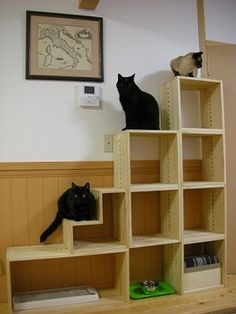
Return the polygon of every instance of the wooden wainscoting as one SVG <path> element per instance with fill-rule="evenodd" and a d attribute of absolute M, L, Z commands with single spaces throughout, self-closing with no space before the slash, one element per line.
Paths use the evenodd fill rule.
<path fill-rule="evenodd" d="M 80 185 L 90 182 L 91 187 L 106 187 L 113 186 L 113 161 L 95 161 L 93 162 L 52 162 L 6 163 L 0 163 L 0 260 L 2 271 L 0 274 L 0 302 L 6 302 L 7 298 L 5 258 L 6 250 L 7 246 L 30 245 L 39 244 L 39 237 L 42 232 L 50 223 L 54 219 L 57 208 L 57 198 L 74 182 Z M 136 161 L 131 164 L 132 172 L 137 182 L 145 182 L 146 179 L 150 180 L 152 176 L 154 181 L 159 175 L 159 167 L 157 163 L 152 161 Z M 201 176 L 201 160 L 189 160 L 184 162 L 184 172 L 185 180 L 198 180 Z M 50 276 L 49 285 L 50 287 L 50 281 L 63 281 L 64 268 L 65 269 L 73 264 L 76 272 L 76 266 L 73 259 L 67 259 L 57 265 L 57 271 L 54 271 L 55 279 Z M 37 274 L 42 274 L 43 269 L 38 269 L 36 263 L 32 263 L 31 272 L 23 267 L 20 271 L 20 276 L 36 276 L 41 277 Z M 47 243 L 58 243 L 62 242 L 62 235 L 61 228 L 57 228 L 59 229 L 51 236 Z"/>

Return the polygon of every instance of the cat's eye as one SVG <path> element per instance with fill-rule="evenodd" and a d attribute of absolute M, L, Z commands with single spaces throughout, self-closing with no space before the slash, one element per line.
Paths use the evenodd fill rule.
<path fill-rule="evenodd" d="M 85 198 L 86 196 L 86 194 L 82 194 L 82 198 Z"/>
<path fill-rule="evenodd" d="M 73 197 L 78 198 L 78 195 L 76 194 L 73 195 L 75 196 Z"/>

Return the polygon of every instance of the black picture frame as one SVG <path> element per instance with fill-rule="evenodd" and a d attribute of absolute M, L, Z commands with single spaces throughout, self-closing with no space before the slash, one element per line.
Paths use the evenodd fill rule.
<path fill-rule="evenodd" d="M 26 11 L 26 79 L 53 80 L 87 81 L 104 82 L 103 61 L 103 17 L 87 16 L 31 11 Z"/>

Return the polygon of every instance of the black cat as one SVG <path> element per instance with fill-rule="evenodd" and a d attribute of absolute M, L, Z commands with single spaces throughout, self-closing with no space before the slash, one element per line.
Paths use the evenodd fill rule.
<path fill-rule="evenodd" d="M 119 93 L 120 98 L 120 102 L 125 113 L 126 121 L 126 126 L 121 130 L 132 129 L 142 129 L 159 130 L 159 108 L 157 102 L 153 96 L 143 91 L 138 87 L 134 81 L 135 74 L 129 77 L 124 77 L 118 74 L 118 80 L 116 85 Z"/>
<path fill-rule="evenodd" d="M 58 201 L 58 211 L 56 216 L 54 220 L 48 228 L 44 231 L 40 237 L 40 242 L 44 242 L 47 238 L 50 235 L 61 225 L 63 218 L 77 221 L 86 220 L 91 220 L 95 219 L 96 203 L 95 199 L 93 195 L 90 190 L 90 185 L 91 184 L 87 183 L 83 186 L 79 186 L 74 183 L 72 183 L 70 188 L 63 193 L 60 197 Z"/>

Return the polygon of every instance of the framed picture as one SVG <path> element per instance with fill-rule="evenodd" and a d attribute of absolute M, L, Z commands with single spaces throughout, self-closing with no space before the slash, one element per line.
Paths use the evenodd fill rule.
<path fill-rule="evenodd" d="M 103 19 L 100 17 L 73 15 L 54 13 L 27 11 L 26 16 L 26 79 L 64 80 L 79 81 L 103 81 Z"/>

